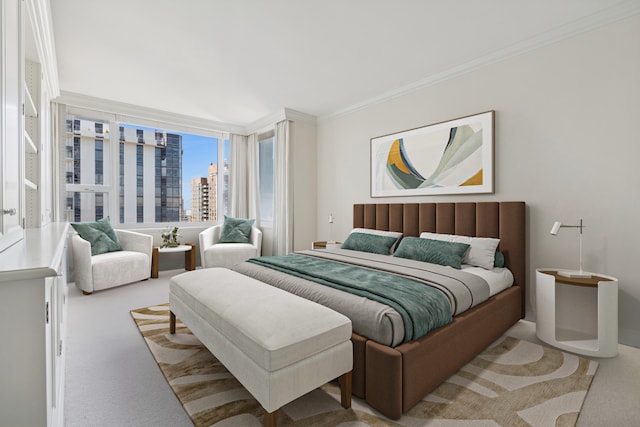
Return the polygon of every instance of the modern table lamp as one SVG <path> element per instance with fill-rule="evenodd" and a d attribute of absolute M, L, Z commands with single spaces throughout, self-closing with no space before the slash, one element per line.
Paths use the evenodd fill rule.
<path fill-rule="evenodd" d="M 558 271 L 558 274 L 565 277 L 576 278 L 588 278 L 592 276 L 591 274 L 583 271 L 582 264 L 582 231 L 584 227 L 582 218 L 579 218 L 579 225 L 565 225 L 558 221 L 554 223 L 550 232 L 554 236 L 558 234 L 560 228 L 579 228 L 579 271 Z"/>
<path fill-rule="evenodd" d="M 335 218 L 331 212 L 328 217 L 329 227 L 329 240 L 327 240 L 327 243 L 332 244 L 336 242 L 332 239 L 332 225 L 334 221 Z"/>

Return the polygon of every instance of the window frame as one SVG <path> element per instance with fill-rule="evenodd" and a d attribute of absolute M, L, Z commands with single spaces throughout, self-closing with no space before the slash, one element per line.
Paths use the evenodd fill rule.
<path fill-rule="evenodd" d="M 258 177 L 258 190 L 260 194 L 259 198 L 260 214 L 260 219 L 261 225 L 270 228 L 272 227 L 275 213 L 275 153 L 276 148 L 275 133 L 275 129 L 271 129 L 257 135 Z M 272 209 L 271 218 L 265 218 L 263 210 L 262 189 L 261 183 L 262 173 L 262 164 L 261 147 L 263 143 L 268 141 L 270 141 L 272 146 L 272 162 L 271 166 L 272 172 L 272 185 L 273 183 L 271 205 Z"/>
<path fill-rule="evenodd" d="M 186 227 L 205 226 L 221 222 L 228 210 L 228 206 L 224 205 L 224 193 L 228 188 L 228 177 L 225 185 L 225 175 L 224 154 L 225 142 L 229 140 L 229 133 L 227 132 L 190 126 L 176 123 L 165 122 L 121 114 L 105 112 L 89 108 L 65 105 L 65 112 L 61 116 L 65 131 L 61 136 L 61 148 L 66 160 L 66 143 L 67 133 L 66 121 L 71 115 L 84 120 L 105 122 L 103 132 L 107 132 L 112 136 L 109 140 L 109 164 L 103 162 L 103 175 L 106 176 L 108 167 L 110 176 L 107 185 L 69 184 L 66 180 L 66 167 L 63 171 L 61 178 L 65 196 L 63 206 L 66 206 L 67 192 L 103 193 L 109 210 L 104 215 L 111 217 L 111 223 L 126 228 L 154 228 L 172 226 Z M 120 222 L 120 128 L 122 124 L 158 129 L 159 131 L 191 134 L 213 138 L 217 138 L 217 152 L 218 170 L 224 173 L 218 175 L 218 187 L 224 190 L 217 192 L 217 221 L 210 221 L 188 222 L 184 221 L 170 222 L 148 222 L 144 223 Z M 103 152 L 103 159 L 107 158 L 106 152 Z M 227 169 L 229 166 L 229 159 L 227 159 Z"/>

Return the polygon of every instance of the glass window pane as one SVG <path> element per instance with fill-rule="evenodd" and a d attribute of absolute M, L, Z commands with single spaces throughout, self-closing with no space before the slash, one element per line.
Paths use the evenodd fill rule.
<path fill-rule="evenodd" d="M 212 217 L 208 198 L 202 201 L 201 192 L 208 194 L 217 187 L 217 175 L 213 180 L 209 178 L 211 174 L 210 165 L 217 164 L 218 140 L 215 138 L 151 128 L 133 124 L 120 124 L 121 158 L 121 168 L 123 176 L 120 182 L 120 210 L 126 214 L 131 209 L 136 208 L 136 222 L 151 222 L 210 221 Z M 132 173 L 136 175 L 133 181 L 126 176 Z M 135 183 L 135 189 L 128 188 Z"/>
<path fill-rule="evenodd" d="M 109 210 L 107 194 L 102 192 L 79 192 L 81 191 L 71 192 L 66 192 L 65 211 L 65 217 L 68 222 L 76 222 L 95 221 L 103 218 L 108 215 Z"/>
<path fill-rule="evenodd" d="M 70 184 L 93 185 L 110 185 L 110 169 L 104 165 L 110 165 L 110 140 L 108 131 L 109 123 L 91 119 L 77 117 L 69 114 L 66 121 L 65 169 L 66 183 Z"/>

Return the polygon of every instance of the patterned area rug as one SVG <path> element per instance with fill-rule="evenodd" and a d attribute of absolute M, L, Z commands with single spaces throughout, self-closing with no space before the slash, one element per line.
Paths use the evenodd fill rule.
<path fill-rule="evenodd" d="M 351 410 L 344 410 L 340 405 L 340 391 L 337 385 L 329 383 L 282 408 L 278 418 L 279 425 L 290 426 L 485 426 L 574 426 L 598 365 L 594 361 L 510 337 L 504 336 L 492 345 L 420 402 L 399 420 L 389 420 L 371 408 L 361 399 L 353 398 Z M 262 426 L 263 409 L 242 386 L 211 354 L 183 324 L 178 323 L 176 335 L 169 334 L 168 305 L 160 305 L 130 311 L 150 350 L 171 387 L 196 426 Z"/>

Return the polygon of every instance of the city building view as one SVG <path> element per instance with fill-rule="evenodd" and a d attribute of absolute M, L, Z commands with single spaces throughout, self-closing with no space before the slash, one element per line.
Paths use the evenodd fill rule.
<path fill-rule="evenodd" d="M 213 221 L 217 220 L 218 193 L 217 189 L 218 185 L 218 164 L 210 163 L 208 168 L 206 177 L 200 177 L 191 179 L 191 198 L 192 202 L 191 209 L 185 211 L 185 221 L 196 222 L 200 222 Z M 228 166 L 225 162 L 224 188 L 227 188 L 228 178 Z"/>
<path fill-rule="evenodd" d="M 119 124 L 118 140 L 111 139 L 109 123 L 69 117 L 66 122 L 66 178 L 67 188 L 66 205 L 67 221 L 93 221 L 108 215 L 110 202 L 117 203 L 118 223 L 198 222 L 216 221 L 218 216 L 218 164 L 211 161 L 205 166 L 185 165 L 183 159 L 190 135 L 160 131 L 139 126 Z M 226 205 L 228 181 L 228 166 L 225 158 L 224 165 L 224 175 L 221 180 L 224 188 L 220 195 L 222 204 Z M 117 171 L 110 169 L 113 143 L 118 144 Z M 183 176 L 185 172 L 202 175 L 196 178 L 187 179 L 188 186 L 183 187 Z M 198 153 L 191 153 L 193 157 L 203 157 Z M 218 140 L 211 138 L 211 145 Z"/>

